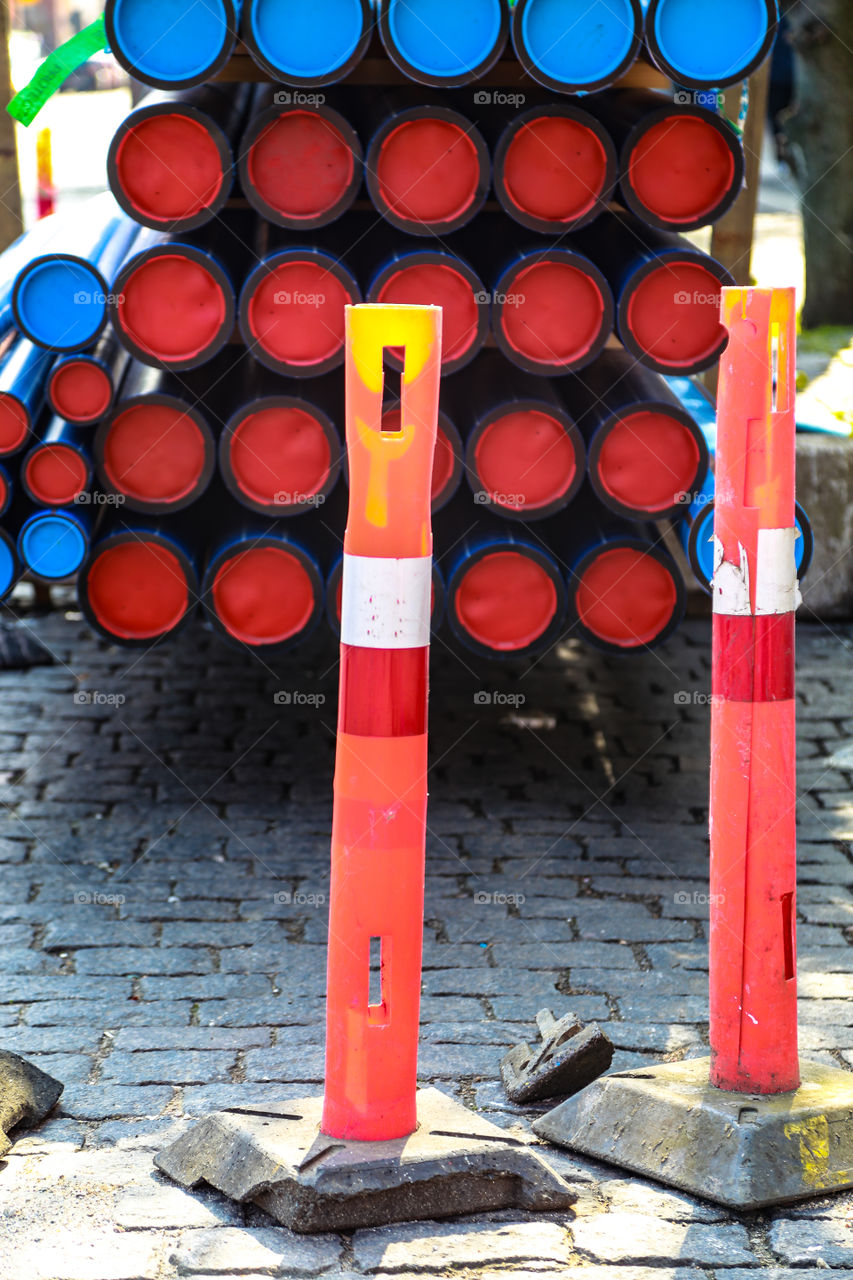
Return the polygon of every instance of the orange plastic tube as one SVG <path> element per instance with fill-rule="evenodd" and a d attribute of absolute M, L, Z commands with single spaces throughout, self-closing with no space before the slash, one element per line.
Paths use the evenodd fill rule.
<path fill-rule="evenodd" d="M 322 1131 L 335 1138 L 375 1141 L 404 1137 L 416 1129 L 417 1056 L 421 976 L 427 788 L 427 720 L 429 629 L 432 577 L 431 483 L 437 432 L 441 345 L 441 310 L 434 307 L 364 306 L 347 308 L 347 439 L 350 479 L 350 504 L 344 551 L 340 700 L 333 828 L 327 1007 L 326 1077 Z M 384 348 L 405 349 L 399 431 L 382 431 Z M 371 975 L 371 951 L 378 957 L 378 970 Z"/>
<path fill-rule="evenodd" d="M 786 1093 L 799 1085 L 796 1004 L 796 760 L 794 684 L 794 614 L 799 599 L 794 558 L 795 422 L 795 303 L 793 290 L 723 289 L 722 317 L 731 337 L 721 363 L 716 468 L 714 611 L 712 668 L 710 1008 L 711 1084 L 725 1090 L 756 1094 Z"/>

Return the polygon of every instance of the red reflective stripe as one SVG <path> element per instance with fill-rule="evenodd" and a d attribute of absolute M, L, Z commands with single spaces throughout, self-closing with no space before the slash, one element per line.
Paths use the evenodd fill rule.
<path fill-rule="evenodd" d="M 427 730 L 429 647 L 413 649 L 372 649 L 343 645 L 341 649 L 341 670 L 339 732 L 366 737 L 406 737 L 424 735 Z"/>
<path fill-rule="evenodd" d="M 795 692 L 795 614 L 738 617 L 716 614 L 713 619 L 715 660 L 713 686 L 714 697 L 742 703 L 793 700 Z"/>

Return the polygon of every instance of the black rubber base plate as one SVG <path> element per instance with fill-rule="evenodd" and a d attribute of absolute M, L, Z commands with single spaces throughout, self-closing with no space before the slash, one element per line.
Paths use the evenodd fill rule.
<path fill-rule="evenodd" d="M 209 1115 L 154 1158 L 156 1166 L 185 1188 L 206 1182 L 238 1202 L 253 1201 L 282 1224 L 298 1232 L 345 1231 L 393 1222 L 443 1218 L 507 1208 L 552 1212 L 570 1207 L 576 1197 L 568 1184 L 551 1169 L 537 1150 L 469 1111 L 436 1089 L 418 1092 L 419 1129 L 407 1138 L 384 1142 L 342 1141 L 321 1134 L 322 1097 L 315 1097 L 264 1107 L 233 1108 Z"/>
<path fill-rule="evenodd" d="M 801 1087 L 795 1092 L 764 1097 L 722 1091 L 709 1084 L 709 1057 L 605 1076 L 533 1122 L 534 1132 L 550 1142 L 599 1159 L 734 1209 L 751 1209 L 808 1198 L 853 1185 L 853 1074 L 801 1059 Z"/>

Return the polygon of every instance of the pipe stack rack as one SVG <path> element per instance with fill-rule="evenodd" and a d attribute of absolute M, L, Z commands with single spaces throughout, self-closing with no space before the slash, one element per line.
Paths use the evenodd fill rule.
<path fill-rule="evenodd" d="M 433 304 L 443 307 L 441 410 L 432 484 L 436 547 L 431 626 L 478 657 L 528 657 L 572 635 L 612 654 L 660 644 L 679 625 L 687 593 L 673 534 L 681 533 L 701 582 L 712 507 L 713 410 L 690 379 L 717 363 L 726 344 L 719 299 L 730 274 L 684 236 L 726 213 L 742 190 L 745 160 L 738 130 L 720 113 L 718 89 L 748 75 L 770 50 L 776 23 L 776 0 L 697 0 L 688 24 L 677 0 L 516 0 L 470 0 L 321 0 L 298 8 L 281 0 L 217 0 L 174 18 L 175 0 L 107 0 L 106 25 L 116 57 L 153 91 L 122 123 L 109 150 L 107 193 L 76 216 L 49 217 L 0 257 L 0 594 L 5 598 L 24 574 L 48 583 L 76 579 L 83 612 L 96 631 L 119 645 L 151 645 L 200 616 L 234 644 L 274 655 L 340 622 L 341 561 L 348 477 L 343 439 L 345 306 L 356 302 Z M 399 418 L 400 353 L 385 350 L 386 419 Z"/>

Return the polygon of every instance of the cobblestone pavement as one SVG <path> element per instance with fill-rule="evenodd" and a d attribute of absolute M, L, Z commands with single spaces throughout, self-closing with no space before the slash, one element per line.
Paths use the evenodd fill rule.
<path fill-rule="evenodd" d="M 792 1278 L 816 1266 L 853 1278 L 853 1196 L 845 1195 L 771 1213 L 734 1215 L 594 1163 L 553 1156 L 579 1192 L 574 1212 L 536 1218 L 519 1212 L 314 1238 L 295 1237 L 254 1209 L 239 1210 L 214 1193 L 186 1194 L 153 1172 L 151 1153 L 195 1117 L 217 1106 L 298 1096 L 321 1089 L 325 922 L 336 670 L 331 642 L 275 672 L 197 631 L 147 654 L 110 649 L 91 639 L 77 615 L 52 615 L 31 624 L 62 660 L 53 668 L 0 676 L 3 824 L 0 834 L 0 1045 L 29 1056 L 67 1084 L 60 1111 L 39 1130 L 20 1139 L 0 1172 L 0 1275 L 3 1280 L 161 1280 L 176 1276 L 552 1276 L 580 1266 L 592 1280 L 742 1280 L 759 1269 Z M 708 623 L 696 620 L 659 653 L 617 662 L 571 646 L 532 668 L 494 666 L 483 675 L 435 645 L 431 798 L 421 1076 L 518 1133 L 529 1134 L 528 1115 L 505 1105 L 495 1077 L 504 1048 L 528 1035 L 542 1005 L 603 1021 L 618 1047 L 617 1066 L 706 1052 Z M 852 630 L 802 627 L 800 633 L 800 923 L 802 1048 L 808 1056 L 853 1070 L 853 864 Z"/>

